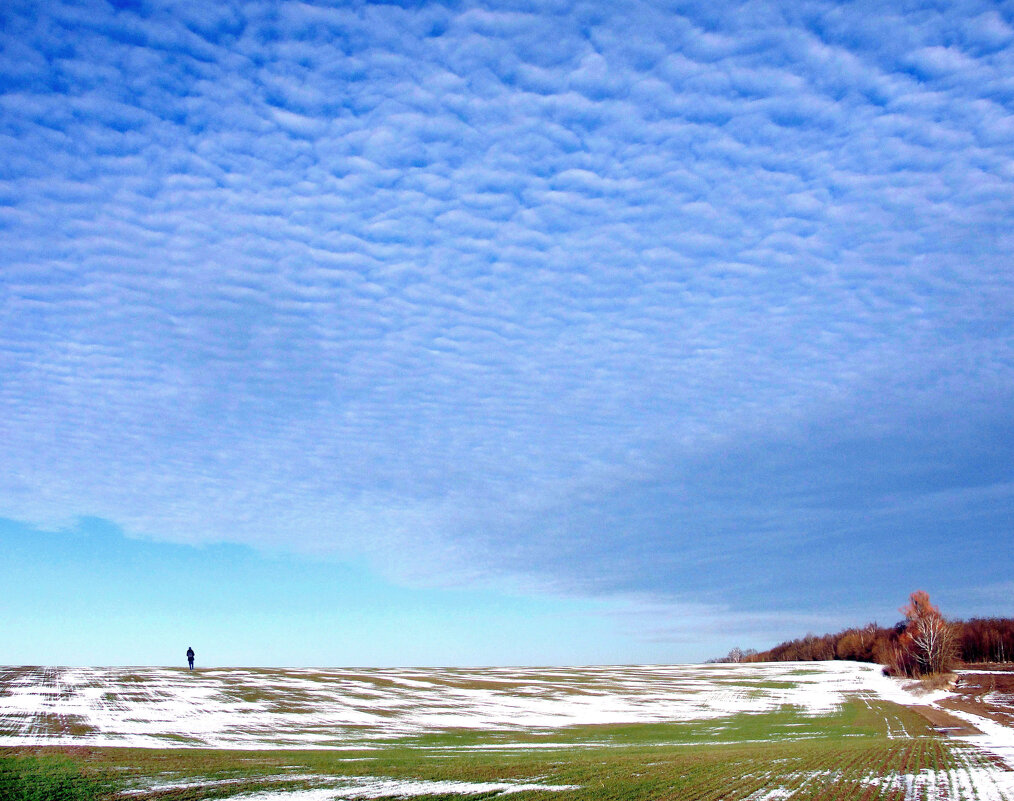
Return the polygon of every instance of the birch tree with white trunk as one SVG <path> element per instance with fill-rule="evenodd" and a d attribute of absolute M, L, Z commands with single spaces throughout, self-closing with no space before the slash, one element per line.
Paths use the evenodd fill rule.
<path fill-rule="evenodd" d="M 956 640 L 953 628 L 944 618 L 937 607 L 932 605 L 928 593 L 920 590 L 911 594 L 909 604 L 901 610 L 905 616 L 907 623 L 901 639 L 902 648 L 907 649 L 920 674 L 935 674 L 949 671 L 953 666 L 956 656 Z"/>

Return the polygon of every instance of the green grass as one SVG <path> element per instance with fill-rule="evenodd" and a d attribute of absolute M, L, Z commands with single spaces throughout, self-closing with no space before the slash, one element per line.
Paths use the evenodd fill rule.
<path fill-rule="evenodd" d="M 959 771 L 974 768 L 976 757 L 962 745 L 937 735 L 916 712 L 881 701 L 856 699 L 825 716 L 807 715 L 793 708 L 693 722 L 622 725 L 575 726 L 564 729 L 519 732 L 459 730 L 370 742 L 359 750 L 325 751 L 94 748 L 64 754 L 54 748 L 25 749 L 0 761 L 0 799 L 14 801 L 114 801 L 116 791 L 176 783 L 202 782 L 206 785 L 132 796 L 149 801 L 231 798 L 259 788 L 278 791 L 333 784 L 340 777 L 382 777 L 401 780 L 437 780 L 578 785 L 580 789 L 556 792 L 534 790 L 506 797 L 520 801 L 738 801 L 780 789 L 781 797 L 814 801 L 901 801 L 905 792 L 894 778 L 924 770 Z M 476 801 L 496 797 L 496 793 L 465 796 Z M 428 796 L 428 801 L 461 796 Z"/>
<path fill-rule="evenodd" d="M 60 754 L 48 753 L 33 755 L 2 753 L 0 757 L 0 798 L 4 801 L 92 801 L 108 797 L 115 785 L 94 765 L 82 765 L 80 761 L 72 759 Z"/>

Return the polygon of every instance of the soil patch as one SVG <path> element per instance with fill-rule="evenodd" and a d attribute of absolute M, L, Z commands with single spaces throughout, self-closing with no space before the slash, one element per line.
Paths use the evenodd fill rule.
<path fill-rule="evenodd" d="M 1007 727 L 1014 728 L 1014 664 L 967 665 L 965 670 L 959 671 L 958 678 L 953 690 L 955 696 L 940 701 L 938 705 L 952 710 L 966 712 L 988 718 Z"/>
<path fill-rule="evenodd" d="M 909 707 L 926 719 L 936 731 L 948 735 L 965 736 L 981 734 L 982 732 L 964 720 L 935 707 L 921 705 Z"/>

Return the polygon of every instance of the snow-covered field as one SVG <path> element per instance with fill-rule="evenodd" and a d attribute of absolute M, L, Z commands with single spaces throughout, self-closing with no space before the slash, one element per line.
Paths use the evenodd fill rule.
<path fill-rule="evenodd" d="M 737 714 L 793 711 L 779 734 L 765 731 L 738 745 L 766 742 L 769 737 L 799 744 L 822 736 L 812 720 L 840 721 L 845 704 L 856 701 L 883 723 L 879 737 L 898 755 L 917 742 L 936 742 L 919 718 L 892 705 L 933 706 L 948 693 L 915 694 L 902 682 L 884 677 L 876 665 L 841 662 L 775 664 L 473 669 L 209 669 L 192 672 L 165 668 L 0 668 L 0 746 L 73 745 L 200 749 L 329 749 L 343 760 L 341 770 L 383 754 L 396 738 L 445 732 L 501 733 L 493 742 L 482 738 L 453 745 L 411 745 L 423 760 L 436 753 L 446 756 L 530 749 L 525 762 L 537 763 L 542 749 L 612 747 L 608 738 L 586 743 L 557 736 L 572 725 L 704 722 L 717 733 Z M 909 769 L 889 768 L 876 758 L 867 766 L 836 760 L 834 744 L 813 768 L 812 755 L 793 768 L 792 757 L 730 764 L 728 780 L 745 790 L 735 797 L 758 801 L 824 794 L 828 787 L 849 787 L 875 798 L 903 798 L 907 801 L 1014 801 L 1014 730 L 971 713 L 955 711 L 982 733 L 947 740 L 951 762 L 917 761 Z M 460 777 L 306 774 L 296 771 L 263 776 L 255 794 L 241 790 L 243 779 L 158 775 L 142 780 L 120 793 L 125 799 L 192 787 L 227 794 L 235 789 L 245 801 L 318 801 L 441 794 L 500 796 L 529 790 L 590 793 L 592 788 L 549 779 L 549 772 L 523 779 L 483 775 L 464 782 Z M 567 758 L 558 754 L 541 762 L 556 769 Z M 547 735 L 546 741 L 532 740 L 533 732 Z M 647 761 L 643 769 L 665 763 Z"/>
<path fill-rule="evenodd" d="M 0 746 L 44 744 L 165 747 L 200 746 L 220 748 L 303 747 L 358 747 L 379 739 L 450 729 L 510 730 L 559 728 L 573 725 L 702 720 L 777 709 L 786 704 L 814 714 L 829 713 L 850 694 L 878 695 L 891 687 L 875 666 L 838 662 L 827 663 L 556 668 L 299 670 L 295 669 L 230 669 L 194 671 L 162 668 L 0 668 Z"/>

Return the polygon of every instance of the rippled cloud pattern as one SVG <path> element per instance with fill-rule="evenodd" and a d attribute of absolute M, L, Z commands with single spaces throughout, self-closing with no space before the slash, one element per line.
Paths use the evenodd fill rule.
<path fill-rule="evenodd" d="M 971 604 L 971 589 L 1007 581 L 1012 565 L 1004 543 L 1014 508 L 1012 398 L 1014 313 L 1014 10 L 1008 3 L 665 2 L 357 3 L 13 2 L 0 12 L 0 515 L 56 528 L 84 514 L 112 521 L 133 535 L 184 542 L 224 541 L 368 560 L 392 576 L 448 584 L 503 577 L 574 593 L 645 593 L 654 597 L 797 609 L 820 591 L 829 605 L 880 592 L 891 602 L 925 582 Z M 901 575 L 899 592 L 881 591 L 885 577 Z"/>

